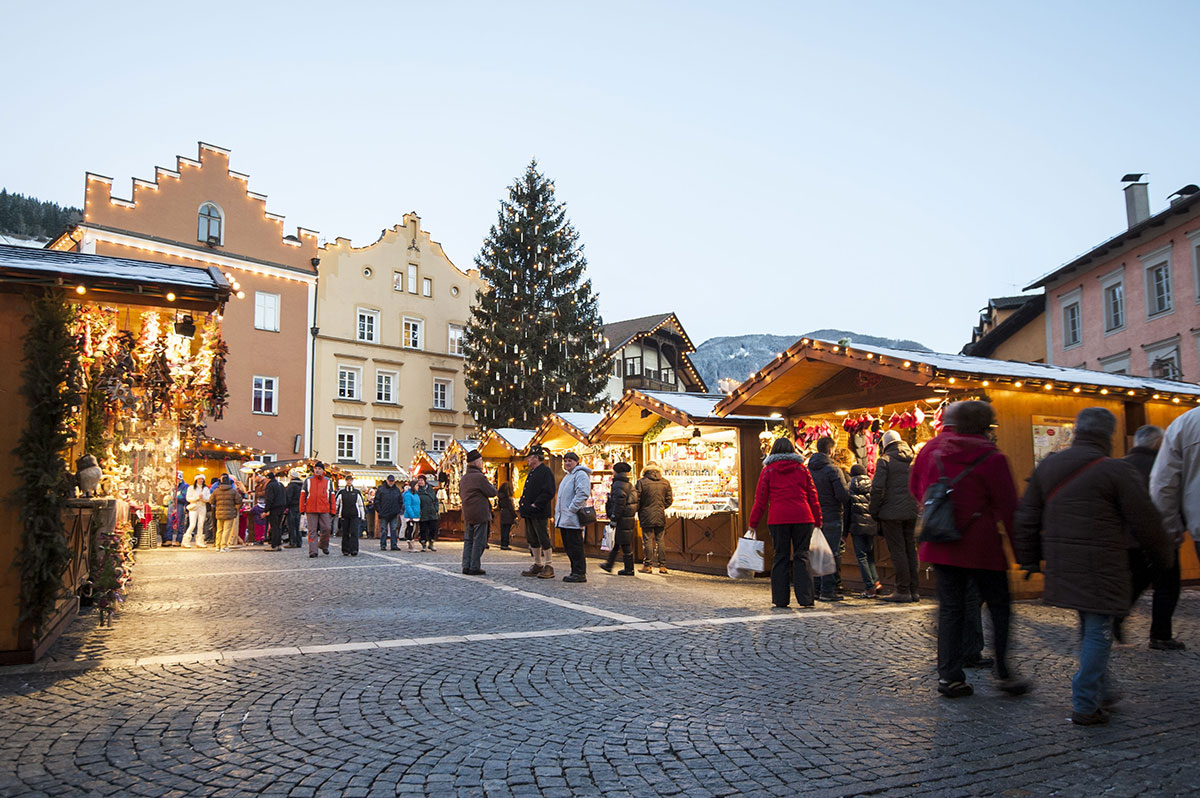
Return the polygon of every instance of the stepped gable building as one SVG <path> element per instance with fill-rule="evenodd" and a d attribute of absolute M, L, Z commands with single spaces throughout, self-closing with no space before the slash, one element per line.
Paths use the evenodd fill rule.
<path fill-rule="evenodd" d="M 175 169 L 156 167 L 154 180 L 134 178 L 128 200 L 113 196 L 113 178 L 87 173 L 83 221 L 48 245 L 52 249 L 125 257 L 222 272 L 236 292 L 225 307 L 221 328 L 229 350 L 226 372 L 229 403 L 223 419 L 210 421 L 206 434 L 270 452 L 268 459 L 287 459 L 305 452 L 309 424 L 310 326 L 316 301 L 317 232 L 303 228 L 285 234 L 284 217 L 266 210 L 266 196 L 249 190 L 249 176 L 229 169 L 229 150 L 200 142 L 196 159 L 177 156 Z"/>
<path fill-rule="evenodd" d="M 700 393 L 707 393 L 708 389 L 687 355 L 697 349 L 673 312 L 604 324 L 603 333 L 614 366 L 605 393 L 609 400 L 616 401 L 629 389 Z"/>
<path fill-rule="evenodd" d="M 318 288 L 315 359 L 315 454 L 372 481 L 408 468 L 416 451 L 427 451 L 436 458 L 455 439 L 466 438 L 475 432 L 474 419 L 467 410 L 462 338 L 477 292 L 485 286 L 477 270 L 461 271 L 422 227 L 416 213 L 407 213 L 402 223 L 386 230 L 376 242 L 358 249 L 342 237 L 320 249 L 321 277 Z"/>
<path fill-rule="evenodd" d="M 1200 188 L 1189 184 L 1171 196 L 1168 207 L 1151 216 L 1147 188 L 1140 173 L 1125 178 L 1127 229 L 1025 287 L 1046 290 L 1045 336 L 1048 364 L 1103 370 L 1107 372 L 1200 382 Z"/>
<path fill-rule="evenodd" d="M 962 348 L 961 354 L 995 359 L 1028 362 L 1045 362 L 1046 346 L 1044 318 L 1045 294 L 990 298 L 987 307 L 981 310 L 979 324 L 974 328 L 971 342 Z"/>

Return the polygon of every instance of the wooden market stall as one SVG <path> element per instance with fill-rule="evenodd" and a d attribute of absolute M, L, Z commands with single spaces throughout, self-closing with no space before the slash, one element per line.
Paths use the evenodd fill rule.
<path fill-rule="evenodd" d="M 534 434 L 533 430 L 514 428 L 485 429 L 480 438 L 477 449 L 482 455 L 484 472 L 496 487 L 506 481 L 512 483 L 514 506 L 518 503 L 526 472 L 524 452 Z M 513 548 L 523 548 L 527 546 L 524 535 L 524 525 L 518 521 L 513 527 L 511 543 Z M 499 526 L 498 513 L 494 513 L 489 537 L 498 543 L 499 537 Z"/>
<path fill-rule="evenodd" d="M 726 564 L 745 528 L 744 514 L 748 513 L 761 465 L 763 442 L 773 435 L 766 428 L 774 424 L 757 417 L 729 416 L 717 417 L 714 410 L 725 395 L 627 390 L 621 400 L 608 411 L 589 436 L 591 442 L 607 446 L 622 445 L 630 447 L 635 480 L 649 461 L 657 462 L 674 490 L 675 503 L 668 509 L 664 543 L 670 567 L 706 573 L 725 573 Z M 589 547 L 599 544 L 599 527 L 588 534 Z"/>
<path fill-rule="evenodd" d="M 1123 456 L 1137 427 L 1149 423 L 1164 426 L 1200 401 L 1200 385 L 1174 381 L 1038 364 L 857 345 L 845 345 L 805 338 L 792 345 L 720 402 L 714 413 L 784 417 L 803 443 L 806 431 L 825 425 L 839 435 L 839 445 L 864 449 L 859 461 L 873 465 L 871 446 L 886 429 L 895 429 L 914 446 L 932 436 L 935 417 L 945 402 L 973 398 L 991 401 L 997 416 L 996 441 L 1009 460 L 1017 486 L 1022 486 L 1042 457 L 1068 444 L 1075 414 L 1087 406 L 1102 406 L 1115 413 L 1118 421 L 1114 455 Z M 1200 578 L 1194 551 L 1185 545 L 1182 550 L 1184 578 Z M 1040 576 L 1033 581 L 1013 580 L 1014 593 L 1025 596 L 1041 592 Z M 850 551 L 843 563 L 843 578 L 858 583 L 858 570 Z M 921 568 L 922 588 L 931 588 L 931 569 Z M 891 569 L 887 557 L 876 554 L 884 572 Z"/>

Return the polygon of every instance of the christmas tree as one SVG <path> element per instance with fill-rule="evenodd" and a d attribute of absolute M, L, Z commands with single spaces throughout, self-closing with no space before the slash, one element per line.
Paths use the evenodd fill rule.
<path fill-rule="evenodd" d="M 508 198 L 501 201 L 497 224 L 492 226 L 475 262 L 489 287 L 477 294 L 472 317 L 464 335 L 468 405 L 478 424 L 488 427 L 536 426 L 548 412 L 597 410 L 609 372 L 609 361 L 603 342 L 601 320 L 590 281 L 585 279 L 586 261 L 578 234 L 566 217 L 565 205 L 555 198 L 554 183 L 538 171 L 535 159 L 508 190 Z"/>

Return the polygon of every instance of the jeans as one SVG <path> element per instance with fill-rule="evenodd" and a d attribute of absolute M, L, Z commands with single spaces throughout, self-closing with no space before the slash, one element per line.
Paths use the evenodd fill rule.
<path fill-rule="evenodd" d="M 438 523 L 438 519 L 427 519 L 419 521 L 420 529 L 419 533 L 421 543 L 432 545 L 436 538 L 436 534 Z"/>
<path fill-rule="evenodd" d="M 359 542 L 361 519 L 355 517 L 341 517 L 339 525 L 341 532 L 341 551 L 345 554 L 357 555 L 359 548 Z"/>
<path fill-rule="evenodd" d="M 665 552 L 663 544 L 664 528 L 651 526 L 642 528 L 644 565 L 653 566 L 656 557 L 658 567 L 665 567 Z"/>
<path fill-rule="evenodd" d="M 274 548 L 280 546 L 282 542 L 282 523 L 285 510 L 282 507 L 277 509 L 273 509 L 267 514 L 268 540 L 270 546 Z"/>
<path fill-rule="evenodd" d="M 966 681 L 963 669 L 964 653 L 964 627 L 967 623 L 967 597 L 969 585 L 974 583 L 983 601 L 987 603 L 992 621 L 996 677 L 1006 680 L 1010 675 L 1007 659 L 1011 612 L 1011 603 L 1007 572 L 965 568 L 935 564 L 937 597 L 939 602 L 937 664 L 939 679 L 947 683 Z"/>
<path fill-rule="evenodd" d="M 774 550 L 771 572 L 772 601 L 776 606 L 785 607 L 789 605 L 789 586 L 793 588 L 798 606 L 813 606 L 813 581 L 808 570 L 809 545 L 814 531 L 814 524 L 808 523 L 792 524 L 768 524 Z"/>
<path fill-rule="evenodd" d="M 481 570 L 481 557 L 484 546 L 488 539 L 489 523 L 464 524 L 464 531 L 462 561 L 462 568 L 464 572 L 471 571 Z"/>
<path fill-rule="evenodd" d="M 1080 667 L 1072 680 L 1073 694 L 1073 711 L 1090 715 L 1100 709 L 1101 702 L 1113 696 L 1112 682 L 1108 673 L 1108 662 L 1113 640 L 1113 616 L 1079 611 L 1082 636 L 1080 651 Z"/>
<path fill-rule="evenodd" d="M 915 521 L 898 521 L 880 520 L 880 527 L 888 547 L 895 573 L 895 588 L 898 595 L 909 594 L 914 596 L 918 594 L 918 564 L 915 540 Z"/>
<path fill-rule="evenodd" d="M 586 575 L 586 559 L 584 554 L 583 535 L 583 530 L 576 528 L 559 528 L 563 542 L 563 546 L 570 561 L 571 573 L 577 575 Z"/>
<path fill-rule="evenodd" d="M 500 544 L 501 548 L 510 548 L 510 536 L 513 523 L 509 522 L 510 523 L 501 523 L 500 528 Z"/>
<path fill-rule="evenodd" d="M 874 550 L 875 536 L 854 534 L 852 540 L 854 549 L 865 591 L 869 593 L 874 591 L 876 585 L 879 581 L 875 563 Z"/>
<path fill-rule="evenodd" d="M 1133 592 L 1131 604 L 1135 603 L 1148 586 L 1153 585 L 1152 610 L 1152 620 L 1150 630 L 1150 640 L 1169 640 L 1173 638 L 1172 617 L 1181 593 L 1179 556 L 1177 547 L 1172 555 L 1172 566 L 1164 569 L 1157 568 L 1141 549 L 1128 550 L 1133 581 Z"/>
<path fill-rule="evenodd" d="M 307 517 L 308 534 L 307 538 L 309 554 L 316 554 L 319 548 L 327 551 L 329 545 L 332 526 L 332 515 L 328 513 L 318 513 L 308 512 Z"/>
<path fill-rule="evenodd" d="M 843 549 L 843 523 L 842 518 L 839 516 L 833 519 L 827 519 L 823 524 L 821 530 L 835 558 L 835 569 L 832 574 L 812 578 L 815 591 L 824 596 L 831 596 L 835 594 L 840 580 L 841 553 Z"/>
<path fill-rule="evenodd" d="M 301 544 L 300 515 L 298 507 L 290 507 L 287 513 L 287 525 L 289 544 L 295 548 L 299 548 Z"/>
<path fill-rule="evenodd" d="M 980 660 L 985 645 L 981 614 L 982 604 L 982 597 L 974 581 L 969 581 L 964 602 L 964 621 L 963 628 L 964 632 L 963 647 L 964 657 L 967 662 Z"/>
<path fill-rule="evenodd" d="M 383 550 L 388 549 L 389 541 L 392 548 L 397 548 L 398 540 L 398 528 L 400 520 L 400 516 L 393 516 L 389 518 L 378 517 L 380 549 Z"/>

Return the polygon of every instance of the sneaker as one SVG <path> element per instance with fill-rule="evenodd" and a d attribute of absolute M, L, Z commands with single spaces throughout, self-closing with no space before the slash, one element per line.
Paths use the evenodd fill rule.
<path fill-rule="evenodd" d="M 991 657 L 978 656 L 970 658 L 964 658 L 963 667 L 976 669 L 983 668 L 992 668 L 995 664 L 995 660 Z"/>
<path fill-rule="evenodd" d="M 844 597 L 835 593 L 831 595 L 822 595 L 818 596 L 817 600 L 824 602 L 834 602 L 843 601 Z"/>
<path fill-rule="evenodd" d="M 939 680 L 937 690 L 940 694 L 949 698 L 954 698 L 965 697 L 973 695 L 973 687 L 968 683 L 960 681 L 950 682 Z"/>
<path fill-rule="evenodd" d="M 1149 643 L 1149 648 L 1154 650 L 1175 651 L 1179 651 L 1186 650 L 1186 645 L 1181 641 L 1171 638 L 1172 639 L 1161 640 L 1151 639 Z"/>
<path fill-rule="evenodd" d="M 865 591 L 856 595 L 858 599 L 873 599 L 877 597 L 876 592 L 872 591 Z"/>
<path fill-rule="evenodd" d="M 528 577 L 537 577 L 543 569 L 543 566 L 538 564 L 534 564 L 528 569 L 521 572 L 521 576 Z"/>
<path fill-rule="evenodd" d="M 358 552 L 351 552 L 351 556 L 354 557 L 358 556 Z"/>
<path fill-rule="evenodd" d="M 1076 725 L 1086 726 L 1107 724 L 1111 716 L 1110 712 L 1103 708 L 1101 708 L 1092 713 L 1084 713 L 1073 711 L 1070 717 L 1071 722 Z"/>
<path fill-rule="evenodd" d="M 348 552 L 342 552 L 342 556 L 350 556 L 350 553 Z"/>
<path fill-rule="evenodd" d="M 894 595 L 893 593 L 884 589 L 880 588 L 876 588 L 875 593 L 875 598 L 881 600 L 891 600 L 891 596 Z"/>
<path fill-rule="evenodd" d="M 421 551 L 425 551 L 427 547 L 427 545 L 425 542 L 421 542 Z"/>
<path fill-rule="evenodd" d="M 562 578 L 562 582 L 573 583 L 583 583 L 587 581 L 586 575 L 582 574 L 576 574 L 572 573 Z"/>
<path fill-rule="evenodd" d="M 647 563 L 643 565 L 640 569 L 642 573 L 653 573 L 653 569 L 651 565 Z"/>
<path fill-rule="evenodd" d="M 536 576 L 541 579 L 550 579 L 554 578 L 554 571 L 551 565 L 544 565 Z"/>
<path fill-rule="evenodd" d="M 614 564 L 606 562 L 599 565 L 600 568 L 606 572 L 611 573 L 613 572 Z"/>
<path fill-rule="evenodd" d="M 1007 679 L 996 679 L 996 686 L 1003 692 L 1011 696 L 1016 696 L 1023 695 L 1029 692 L 1033 685 L 1033 683 L 1031 679 L 1010 675 Z"/>
<path fill-rule="evenodd" d="M 193 548 L 192 544 L 188 543 L 181 544 L 182 549 L 183 548 L 189 548 L 187 549 Z"/>
<path fill-rule="evenodd" d="M 664 566 L 660 566 L 659 569 L 659 574 L 665 575 L 669 574 L 669 573 L 668 569 Z"/>

